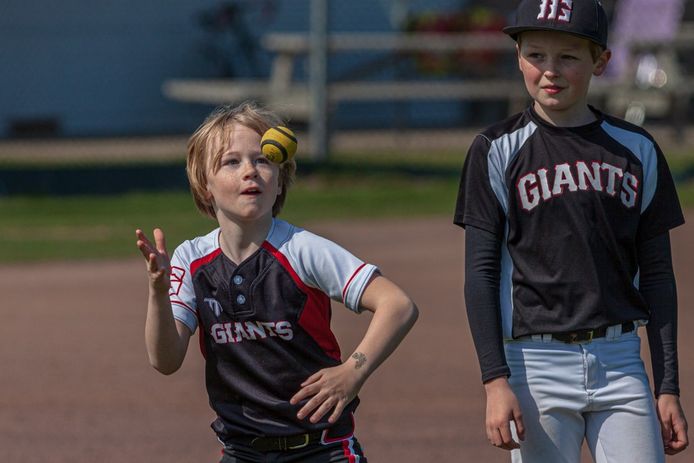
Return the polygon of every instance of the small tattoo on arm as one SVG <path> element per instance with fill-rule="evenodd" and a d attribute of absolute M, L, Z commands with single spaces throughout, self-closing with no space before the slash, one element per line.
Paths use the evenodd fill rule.
<path fill-rule="evenodd" d="M 360 352 L 356 352 L 351 356 L 356 362 L 355 369 L 357 369 L 361 368 L 366 361 L 367 360 L 366 356 L 362 353 Z"/>

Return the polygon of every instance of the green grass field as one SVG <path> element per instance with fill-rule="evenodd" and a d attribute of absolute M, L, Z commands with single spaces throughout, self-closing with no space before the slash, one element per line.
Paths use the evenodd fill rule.
<path fill-rule="evenodd" d="M 199 235 L 215 227 L 215 222 L 198 214 L 188 191 L 175 192 L 141 193 L 106 196 L 18 197 L 0 198 L 0 262 L 22 262 L 67 259 L 87 259 L 116 258 L 138 255 L 135 247 L 134 230 L 139 227 L 148 232 L 156 226 L 165 230 L 170 250 L 184 239 Z M 313 167 L 308 174 L 302 174 L 291 190 L 281 218 L 307 227 L 314 221 L 437 215 L 452 216 L 457 191 L 458 175 L 462 161 L 460 153 L 442 152 L 426 156 L 391 153 L 341 155 L 328 167 Z M 694 207 L 694 180 L 689 179 L 678 184 L 681 201 L 685 207 Z M 671 164 L 675 173 L 692 171 L 694 157 L 682 154 L 672 158 Z"/>
<path fill-rule="evenodd" d="M 156 226 L 164 229 L 171 248 L 184 239 L 196 236 L 215 227 L 215 222 L 200 215 L 195 208 L 190 194 L 186 192 L 142 193 L 100 197 L 90 196 L 42 198 L 23 197 L 0 200 L 0 237 L 0 262 L 19 262 L 64 259 L 92 259 L 122 257 L 136 254 L 134 230 L 139 227 L 148 232 Z M 427 181 L 409 182 L 389 180 L 376 184 L 367 182 L 348 185 L 341 182 L 326 183 L 313 181 L 306 185 L 297 185 L 292 189 L 281 217 L 298 224 L 327 219 L 345 219 L 361 217 L 385 217 L 450 214 L 455 200 L 456 185 L 454 181 L 435 182 Z"/>

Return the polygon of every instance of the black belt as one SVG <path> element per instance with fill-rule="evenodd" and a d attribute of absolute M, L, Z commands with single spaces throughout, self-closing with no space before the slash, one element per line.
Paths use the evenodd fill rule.
<path fill-rule="evenodd" d="M 294 450 L 300 449 L 312 444 L 320 441 L 322 436 L 322 431 L 321 431 L 289 436 L 269 436 L 251 437 L 244 439 L 233 439 L 238 441 L 242 441 L 242 443 L 251 447 L 256 451 L 267 452 Z"/>
<path fill-rule="evenodd" d="M 590 330 L 581 330 L 573 332 L 551 334 L 552 338 L 566 343 L 575 343 L 588 342 L 596 338 L 605 337 L 610 326 L 605 326 Z M 621 324 L 621 332 L 625 333 L 633 331 L 635 328 L 634 322 L 626 322 Z M 619 325 L 610 325 L 614 327 Z"/>

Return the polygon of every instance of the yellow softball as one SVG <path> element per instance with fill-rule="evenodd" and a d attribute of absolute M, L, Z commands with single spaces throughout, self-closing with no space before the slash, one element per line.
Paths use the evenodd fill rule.
<path fill-rule="evenodd" d="M 297 140 L 294 132 L 286 127 L 278 126 L 269 128 L 261 138 L 261 151 L 264 156 L 274 163 L 280 164 L 290 159 L 292 159 L 297 149 Z"/>

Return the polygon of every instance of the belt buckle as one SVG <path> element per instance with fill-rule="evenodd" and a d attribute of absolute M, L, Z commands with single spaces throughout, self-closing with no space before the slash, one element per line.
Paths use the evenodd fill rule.
<path fill-rule="evenodd" d="M 304 439 L 305 440 L 301 443 L 296 445 L 292 445 L 292 446 L 287 445 L 287 439 L 285 436 L 284 440 L 284 444 L 286 449 L 289 450 L 293 450 L 300 449 L 306 447 L 309 443 L 309 435 L 310 434 L 306 433 L 302 435 Z"/>
<path fill-rule="evenodd" d="M 592 341 L 594 336 L 595 330 L 590 330 L 586 332 L 585 333 L 585 338 L 583 339 L 579 339 L 579 334 L 578 332 L 570 333 L 569 336 L 569 343 L 571 344 L 575 344 L 583 342 L 590 342 Z"/>

